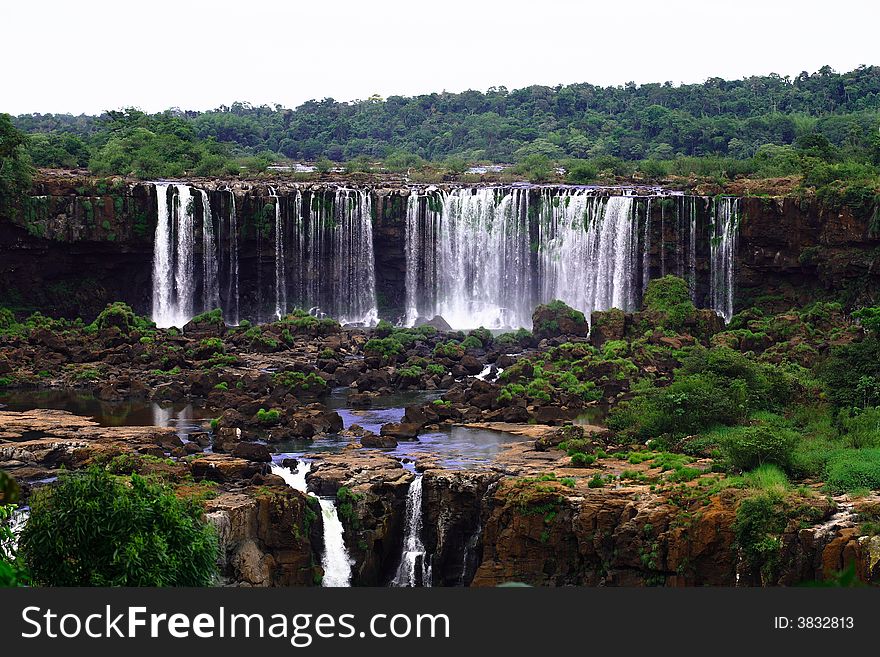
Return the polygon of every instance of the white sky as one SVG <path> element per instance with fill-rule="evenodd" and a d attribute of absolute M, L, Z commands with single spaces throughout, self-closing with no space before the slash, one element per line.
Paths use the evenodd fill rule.
<path fill-rule="evenodd" d="M 34 112 L 94 113 L 132 105 L 153 112 L 172 107 L 205 110 L 238 100 L 294 107 L 307 99 L 331 97 L 340 100 L 433 92 L 578 82 L 612 85 L 628 82 L 699 82 L 715 76 L 731 79 L 772 72 L 792 76 L 828 65 L 840 71 L 880 62 L 880 4 L 873 0 L 798 1 L 730 0 L 723 2 L 679 0 L 577 2 L 572 0 L 446 0 L 427 3 L 416 0 L 311 0 L 304 2 L 273 0 L 141 0 L 22 0 L 3 3 L 0 45 L 0 110 L 14 114 Z"/>

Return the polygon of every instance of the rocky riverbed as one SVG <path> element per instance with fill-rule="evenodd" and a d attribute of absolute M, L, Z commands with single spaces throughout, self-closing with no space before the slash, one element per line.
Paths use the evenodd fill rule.
<path fill-rule="evenodd" d="M 164 481 L 181 495 L 199 498 L 220 539 L 223 583 L 252 586 L 315 585 L 324 579 L 327 536 L 320 501 L 329 502 L 342 527 L 350 584 L 378 586 L 393 582 L 416 513 L 422 584 L 492 586 L 512 581 L 536 585 L 786 585 L 827 578 L 851 564 L 861 580 L 874 582 L 880 574 L 880 537 L 863 531 L 864 521 L 880 511 L 878 496 L 827 496 L 820 481 L 807 481 L 787 494 L 785 520 L 772 535 L 779 556 L 772 569 L 750 559 L 737 512 L 750 490 L 731 483 L 709 452 L 693 456 L 657 452 L 602 425 L 604 411 L 631 397 L 639 379 L 664 380 L 679 366 L 681 350 L 704 344 L 740 345 L 744 335 L 727 331 L 712 312 L 694 310 L 677 333 L 655 328 L 666 321 L 654 311 L 595 313 L 588 334 L 585 317 L 562 305 L 536 310 L 535 331 L 498 335 L 482 330 L 465 333 L 422 328 L 344 329 L 334 322 L 297 313 L 262 326 L 229 327 L 216 313 L 198 317 L 182 329 L 157 329 L 119 303 L 109 307 L 92 325 L 43 318 L 0 336 L 0 375 L 6 378 L 0 413 L 0 466 L 18 480 L 26 492 L 51 483 L 60 471 L 99 465 L 118 473 L 136 472 Z M 807 362 L 832 342 L 852 340 L 855 333 L 819 333 L 794 315 L 773 320 L 787 340 L 768 338 L 776 356 L 789 352 Z M 183 404 L 190 409 L 186 426 L 144 421 L 142 408 L 167 419 Z M 63 410 L 67 393 L 91 400 L 80 415 Z M 302 489 L 290 486 L 278 471 L 306 473 Z M 36 390 L 54 392 L 54 408 L 41 408 Z M 843 320 L 828 318 L 828 331 Z"/>

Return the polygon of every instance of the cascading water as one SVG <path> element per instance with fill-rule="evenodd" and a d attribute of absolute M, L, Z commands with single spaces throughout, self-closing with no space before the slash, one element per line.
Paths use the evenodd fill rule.
<path fill-rule="evenodd" d="M 334 224 L 332 229 L 333 249 L 333 302 L 335 306 L 333 315 L 343 324 L 375 325 L 378 321 L 378 313 L 375 280 L 375 261 L 373 243 L 371 194 L 366 190 L 356 190 L 338 189 L 336 193 L 334 203 Z"/>
<path fill-rule="evenodd" d="M 558 299 L 583 312 L 589 318 L 591 311 L 613 308 L 633 310 L 639 302 L 636 293 L 636 273 L 638 269 L 638 223 L 636 219 L 634 197 L 628 196 L 595 197 L 582 191 L 574 191 L 552 198 L 545 197 L 540 221 L 539 256 L 539 267 L 542 283 L 542 300 Z"/>
<path fill-rule="evenodd" d="M 227 300 L 230 323 L 237 326 L 239 322 L 240 309 L 239 300 L 239 255 L 236 201 L 234 192 L 229 190 L 230 197 L 229 214 L 229 268 L 227 280 Z"/>
<path fill-rule="evenodd" d="M 528 220 L 528 189 L 516 189 L 500 194 L 493 188 L 462 189 L 427 196 L 423 221 L 415 192 L 410 197 L 407 215 L 407 253 L 411 256 L 407 281 L 407 324 L 412 325 L 418 316 L 430 318 L 439 314 L 455 328 L 501 328 L 528 325 L 533 307 Z M 416 278 L 418 272 L 423 274 L 420 287 Z"/>
<path fill-rule="evenodd" d="M 409 486 L 406 503 L 403 551 L 400 564 L 391 585 L 395 587 L 402 587 L 431 586 L 432 573 L 430 563 L 421 538 L 422 524 L 422 474 L 417 474 Z"/>
<path fill-rule="evenodd" d="M 735 260 L 738 240 L 739 202 L 735 197 L 717 197 L 714 202 L 710 232 L 710 297 L 711 307 L 729 323 L 733 315 L 733 302 L 735 286 Z"/>
<path fill-rule="evenodd" d="M 213 218 L 209 198 L 207 192 L 203 190 L 198 190 L 201 200 L 203 215 L 203 290 L 202 301 L 204 309 L 214 309 L 220 307 L 219 278 L 214 235 Z"/>
<path fill-rule="evenodd" d="M 191 189 L 185 184 L 157 184 L 157 224 L 155 236 L 153 271 L 153 319 L 159 327 L 182 326 L 193 316 L 195 286 L 193 274 L 194 252 L 194 227 Z M 169 187 L 176 191 L 171 200 L 171 210 L 169 213 L 168 192 Z"/>
<path fill-rule="evenodd" d="M 279 319 L 287 313 L 287 290 L 285 272 L 285 255 L 284 232 L 282 220 L 281 200 L 274 187 L 269 187 L 269 194 L 274 200 L 275 224 L 274 228 L 275 240 L 275 301 L 274 318 Z"/>
<path fill-rule="evenodd" d="M 323 526 L 324 552 L 322 556 L 322 567 L 324 571 L 322 582 L 322 587 L 349 587 L 351 583 L 351 572 L 352 562 L 344 542 L 344 530 L 337 512 L 335 501 L 331 499 L 320 498 L 307 490 L 306 476 L 310 469 L 310 463 L 300 459 L 295 470 L 272 463 L 271 469 L 272 473 L 282 477 L 291 488 L 317 498 L 322 512 Z"/>

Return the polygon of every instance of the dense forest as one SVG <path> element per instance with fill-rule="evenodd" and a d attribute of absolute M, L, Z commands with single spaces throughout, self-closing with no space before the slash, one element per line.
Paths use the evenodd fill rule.
<path fill-rule="evenodd" d="M 861 193 L 876 188 L 880 153 L 880 66 L 865 66 L 840 74 L 826 66 L 811 75 L 805 72 L 792 79 L 774 74 L 729 81 L 714 77 L 703 83 L 676 86 L 670 83 L 600 87 L 584 83 L 556 87 L 536 86 L 510 91 L 505 88 L 382 99 L 377 96 L 357 101 L 311 100 L 294 109 L 236 103 L 205 112 L 171 109 L 153 116 L 134 109 L 109 111 L 99 116 L 44 114 L 23 115 L 13 118 L 14 127 L 29 134 L 25 150 L 35 167 L 89 167 L 95 174 L 130 174 L 142 177 L 255 173 L 285 159 L 316 161 L 321 172 L 343 163 L 348 171 L 370 171 L 378 165 L 389 171 L 411 171 L 433 166 L 455 174 L 476 162 L 517 163 L 521 174 L 536 182 L 557 176 L 555 166 L 563 166 L 571 183 L 639 173 L 644 178 L 694 174 L 727 178 L 743 175 L 762 177 L 801 175 L 806 186 L 820 187 L 836 181 L 859 181 Z"/>

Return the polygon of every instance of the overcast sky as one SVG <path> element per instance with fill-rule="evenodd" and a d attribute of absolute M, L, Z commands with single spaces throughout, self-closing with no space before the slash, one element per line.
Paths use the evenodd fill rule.
<path fill-rule="evenodd" d="M 33 0 L 4 3 L 0 61 L 4 62 L 0 84 L 0 110 L 11 113 L 50 112 L 93 113 L 132 105 L 153 112 L 172 107 L 205 110 L 238 100 L 293 107 L 310 98 L 363 99 L 373 95 L 411 95 L 430 92 L 580 82 L 608 85 L 651 82 L 702 82 L 708 77 L 736 78 L 773 72 L 793 76 L 804 70 L 812 72 L 826 64 L 842 72 L 863 64 L 880 64 L 880 4 L 866 0 L 811 1 L 735 0 L 723 2 L 673 0 L 598 2 L 563 0 L 439 0 L 429 3 L 416 0 L 311 0 L 307 2 L 272 0 L 151 0 L 139 2 L 93 0 Z"/>

